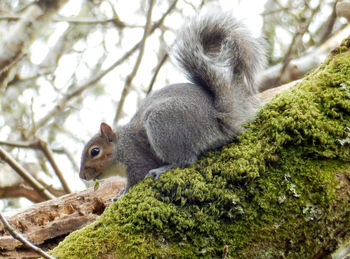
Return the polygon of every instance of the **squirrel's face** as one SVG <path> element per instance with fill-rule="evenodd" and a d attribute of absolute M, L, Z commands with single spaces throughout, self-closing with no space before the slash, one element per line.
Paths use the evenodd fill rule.
<path fill-rule="evenodd" d="M 110 167 L 115 164 L 115 145 L 117 140 L 117 136 L 107 124 L 103 123 L 101 125 L 101 132 L 92 138 L 86 145 L 83 151 L 81 160 L 80 175 L 79 173 L 80 178 L 87 180 L 95 179 L 99 179 L 107 177 L 106 173 L 109 171 Z"/>

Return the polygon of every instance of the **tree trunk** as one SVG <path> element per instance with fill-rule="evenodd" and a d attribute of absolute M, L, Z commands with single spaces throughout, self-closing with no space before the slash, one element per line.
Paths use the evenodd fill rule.
<path fill-rule="evenodd" d="M 248 126 L 248 130 L 233 143 L 203 156 L 199 162 L 187 168 L 173 170 L 163 175 L 156 181 L 148 179 L 136 185 L 117 202 L 112 204 L 95 222 L 69 235 L 50 253 L 59 258 L 133 258 L 170 257 L 191 258 L 195 257 L 218 258 L 327 258 L 343 243 L 350 239 L 350 41 L 349 37 L 341 46 L 333 50 L 325 62 L 321 66 L 290 90 L 285 91 L 262 108 L 255 121 Z"/>

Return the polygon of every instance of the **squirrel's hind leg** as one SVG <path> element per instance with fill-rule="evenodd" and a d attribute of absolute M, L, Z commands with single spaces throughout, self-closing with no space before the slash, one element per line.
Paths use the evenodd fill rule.
<path fill-rule="evenodd" d="M 164 163 L 161 167 L 150 170 L 146 177 L 152 177 L 158 179 L 161 174 L 171 169 L 178 168 L 183 168 L 190 164 L 194 163 L 197 159 L 199 152 L 198 143 L 200 143 L 203 134 L 198 127 L 196 120 L 192 118 L 199 117 L 194 115 L 190 108 L 187 112 L 182 106 L 178 108 L 179 104 L 168 101 L 153 108 L 148 114 L 143 124 L 146 134 L 152 150 L 158 159 Z"/>

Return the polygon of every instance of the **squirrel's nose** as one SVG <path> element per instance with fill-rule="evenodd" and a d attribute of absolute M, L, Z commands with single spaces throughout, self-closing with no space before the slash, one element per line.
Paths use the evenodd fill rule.
<path fill-rule="evenodd" d="M 80 169 L 79 176 L 81 179 L 86 180 L 87 179 L 86 172 L 85 168 L 81 167 Z"/>

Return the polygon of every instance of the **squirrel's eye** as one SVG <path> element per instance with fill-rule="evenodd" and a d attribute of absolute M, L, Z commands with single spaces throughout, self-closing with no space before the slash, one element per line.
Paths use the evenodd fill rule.
<path fill-rule="evenodd" d="M 96 148 L 91 149 L 90 153 L 91 157 L 95 157 L 96 156 L 100 153 L 100 149 L 98 147 L 94 147 Z"/>

